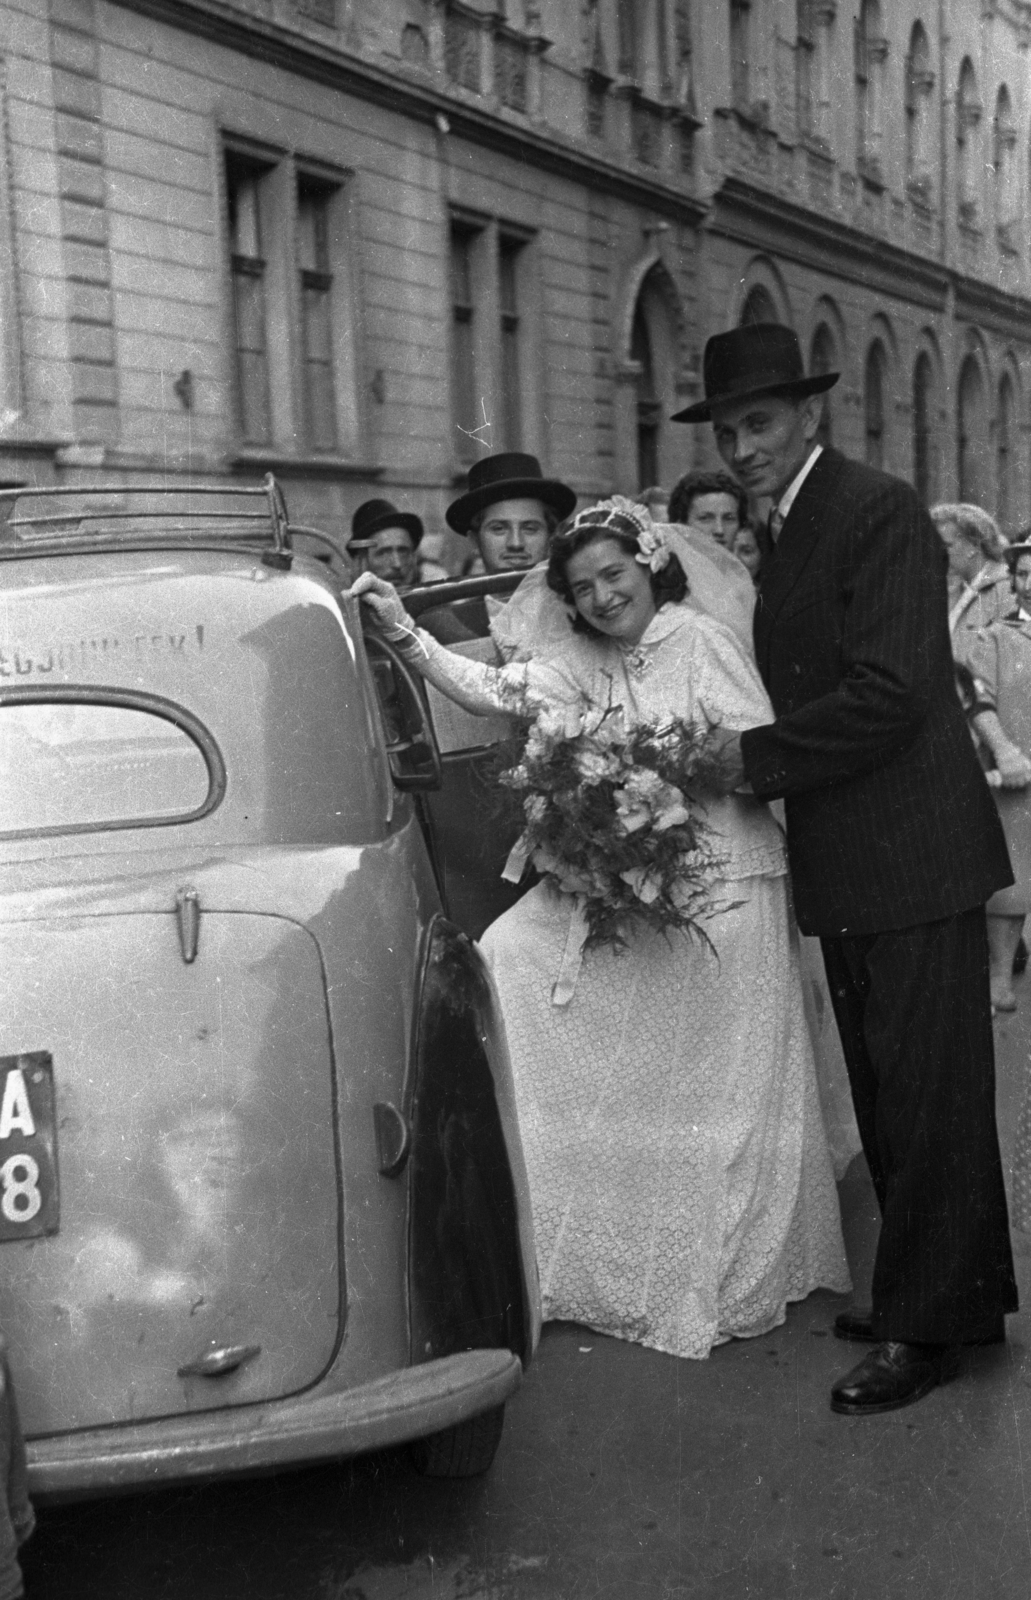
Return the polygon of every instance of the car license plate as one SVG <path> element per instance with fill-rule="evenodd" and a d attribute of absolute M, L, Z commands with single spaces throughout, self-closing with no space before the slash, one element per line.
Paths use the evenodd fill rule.
<path fill-rule="evenodd" d="M 0 1243 L 55 1233 L 59 1225 L 59 1203 L 53 1065 L 50 1052 L 38 1051 L 0 1057 Z"/>

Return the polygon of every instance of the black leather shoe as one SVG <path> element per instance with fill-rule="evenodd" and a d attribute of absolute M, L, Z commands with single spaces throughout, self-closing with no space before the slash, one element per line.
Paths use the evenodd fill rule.
<path fill-rule="evenodd" d="M 903 1407 L 921 1399 L 935 1387 L 955 1377 L 959 1364 L 959 1346 L 916 1345 L 890 1341 L 875 1345 L 863 1360 L 833 1387 L 831 1394 L 831 1409 L 836 1413 L 854 1416 L 874 1415 Z"/>
<path fill-rule="evenodd" d="M 841 1339 L 856 1342 L 877 1343 L 872 1327 L 872 1309 L 854 1307 L 837 1315 L 834 1324 L 834 1334 Z M 1004 1318 L 1000 1316 L 984 1333 L 963 1341 L 966 1345 L 981 1346 L 1005 1343 L 1005 1327 Z"/>

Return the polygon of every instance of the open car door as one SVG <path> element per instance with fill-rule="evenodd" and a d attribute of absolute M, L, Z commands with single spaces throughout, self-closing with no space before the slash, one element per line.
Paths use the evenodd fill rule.
<path fill-rule="evenodd" d="M 527 876 L 519 887 L 506 882 L 500 876 L 522 823 L 518 805 L 498 780 L 499 774 L 518 760 L 523 731 L 517 719 L 505 715 L 473 716 L 426 684 L 430 712 L 441 755 L 442 779 L 439 789 L 422 795 L 421 804 L 444 903 L 448 916 L 472 938 L 479 938 L 489 923 L 514 903 L 534 879 Z M 469 638 L 448 645 L 457 652 L 492 664 L 500 663 L 486 624 L 490 605 L 504 602 L 522 580 L 522 572 L 468 579 L 411 590 L 403 597 L 407 610 L 418 621 L 428 612 L 447 612 Z"/>

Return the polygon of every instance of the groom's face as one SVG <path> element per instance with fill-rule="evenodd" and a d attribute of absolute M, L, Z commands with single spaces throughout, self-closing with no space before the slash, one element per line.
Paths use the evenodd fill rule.
<path fill-rule="evenodd" d="M 819 426 L 821 402 L 812 396 L 799 401 L 786 396 L 772 395 L 713 406 L 712 418 L 717 447 L 726 465 L 746 490 L 754 497 L 778 499 L 807 459 Z"/>

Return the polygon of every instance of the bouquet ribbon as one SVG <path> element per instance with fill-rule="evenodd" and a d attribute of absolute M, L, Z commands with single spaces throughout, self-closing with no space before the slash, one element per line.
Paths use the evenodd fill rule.
<path fill-rule="evenodd" d="M 532 853 L 532 848 L 525 833 L 518 838 L 510 851 L 501 874 L 502 880 L 515 884 L 520 882 Z"/>
<path fill-rule="evenodd" d="M 569 1004 L 575 992 L 576 984 L 583 961 L 584 944 L 588 936 L 589 929 L 585 913 L 585 897 L 579 894 L 568 896 L 570 903 L 570 922 L 558 976 L 552 990 L 552 1006 L 561 1007 Z"/>
<path fill-rule="evenodd" d="M 590 932 L 585 913 L 586 902 L 584 895 L 565 892 L 565 896 L 570 902 L 570 923 L 557 979 L 552 988 L 552 1005 L 567 1006 L 573 997 L 582 963 L 584 944 Z M 501 876 L 504 881 L 519 884 L 532 853 L 533 847 L 524 834 L 516 842 L 510 852 Z"/>

